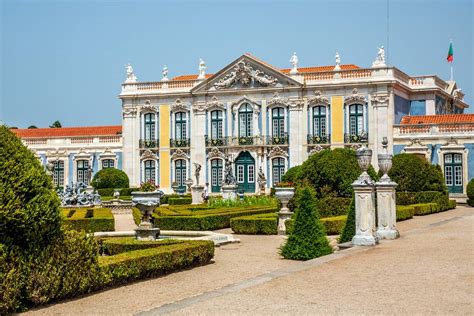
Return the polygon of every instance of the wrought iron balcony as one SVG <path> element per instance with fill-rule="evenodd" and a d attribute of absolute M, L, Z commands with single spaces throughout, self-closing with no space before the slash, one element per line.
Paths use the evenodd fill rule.
<path fill-rule="evenodd" d="M 347 143 L 368 143 L 368 134 L 364 132 L 363 132 L 359 134 L 352 134 L 346 133 L 344 136 L 344 142 Z"/>
<path fill-rule="evenodd" d="M 228 137 L 213 138 L 209 138 L 208 135 L 205 135 L 205 143 L 206 147 L 216 147 L 227 146 L 229 142 L 228 141 Z"/>
<path fill-rule="evenodd" d="M 140 149 L 158 148 L 159 146 L 159 139 L 155 139 L 151 140 L 147 139 L 140 139 L 139 144 Z"/>
<path fill-rule="evenodd" d="M 287 133 L 283 134 L 285 135 L 277 136 L 267 136 L 266 139 L 266 144 L 269 145 L 288 145 L 289 143 L 289 138 Z"/>
<path fill-rule="evenodd" d="M 240 136 L 236 139 L 238 139 L 238 144 L 241 145 L 253 145 L 254 143 L 254 137 L 250 136 L 246 137 L 244 136 Z"/>
<path fill-rule="evenodd" d="M 189 147 L 190 145 L 190 139 L 188 138 L 184 139 L 170 139 L 170 147 L 173 148 L 178 148 Z"/>
<path fill-rule="evenodd" d="M 330 135 L 321 135 L 323 136 L 308 134 L 307 137 L 307 144 L 326 144 L 330 143 Z"/>

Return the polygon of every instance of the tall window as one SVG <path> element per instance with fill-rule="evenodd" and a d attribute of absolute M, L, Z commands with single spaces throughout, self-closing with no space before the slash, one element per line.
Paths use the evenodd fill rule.
<path fill-rule="evenodd" d="M 313 136 L 317 136 L 322 137 L 326 136 L 326 107 L 322 106 L 317 106 L 313 107 Z"/>
<path fill-rule="evenodd" d="M 453 153 L 449 153 L 444 155 L 444 170 L 445 182 L 449 192 L 452 193 L 463 193 L 463 173 L 462 158 L 462 154 Z"/>
<path fill-rule="evenodd" d="M 274 108 L 272 111 L 272 136 L 275 137 L 284 137 L 285 131 L 285 129 L 284 108 L 278 107 L 280 108 Z"/>
<path fill-rule="evenodd" d="M 144 161 L 144 182 L 151 182 L 156 183 L 156 174 L 155 161 L 151 160 L 146 160 L 148 161 Z"/>
<path fill-rule="evenodd" d="M 87 160 L 78 160 L 77 163 L 77 182 L 81 182 L 85 184 L 88 184 L 88 180 L 89 180 L 87 176 L 89 167 L 89 161 Z"/>
<path fill-rule="evenodd" d="M 185 140 L 187 137 L 186 115 L 186 113 L 184 112 L 179 112 L 175 114 L 175 126 L 176 136 L 175 138 L 179 140 Z"/>
<path fill-rule="evenodd" d="M 272 165 L 273 183 L 274 185 L 279 182 L 281 181 L 281 179 L 285 172 L 285 162 L 283 158 L 274 158 L 272 161 Z"/>
<path fill-rule="evenodd" d="M 147 115 L 146 113 L 144 117 L 145 125 L 145 140 L 153 140 L 156 138 L 155 131 L 155 114 L 149 113 Z"/>
<path fill-rule="evenodd" d="M 114 168 L 114 160 L 112 159 L 103 159 L 102 162 L 102 169 L 109 168 Z"/>
<path fill-rule="evenodd" d="M 359 135 L 364 131 L 363 118 L 363 106 L 359 104 L 354 104 L 356 105 L 350 105 L 349 110 L 349 133 L 352 135 Z"/>
<path fill-rule="evenodd" d="M 222 138 L 223 130 L 223 121 L 222 117 L 223 117 L 222 111 L 219 110 L 215 110 L 211 112 L 211 139 L 217 139 Z"/>
<path fill-rule="evenodd" d="M 221 187 L 223 178 L 223 164 L 222 159 L 214 159 L 212 160 L 211 161 L 211 188 L 212 192 L 220 192 Z"/>
<path fill-rule="evenodd" d="M 58 187 L 62 187 L 64 184 L 64 161 L 59 160 L 54 162 L 53 181 L 55 186 Z"/>
<path fill-rule="evenodd" d="M 252 121 L 253 111 L 251 107 L 248 103 L 245 103 L 240 107 L 239 112 L 239 137 L 248 137 L 252 136 Z"/>
<path fill-rule="evenodd" d="M 186 161 L 182 159 L 180 159 L 175 161 L 175 180 L 180 188 L 177 189 L 181 190 L 186 189 L 186 187 L 185 182 L 187 178 Z"/>

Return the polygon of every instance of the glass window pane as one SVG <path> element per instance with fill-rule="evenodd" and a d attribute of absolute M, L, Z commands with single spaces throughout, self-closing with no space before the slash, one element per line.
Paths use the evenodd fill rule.
<path fill-rule="evenodd" d="M 254 182 L 254 165 L 248 165 L 248 182 L 250 183 Z"/>

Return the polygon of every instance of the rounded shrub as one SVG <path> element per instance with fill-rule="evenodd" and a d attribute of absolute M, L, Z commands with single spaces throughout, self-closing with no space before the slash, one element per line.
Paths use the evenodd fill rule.
<path fill-rule="evenodd" d="M 392 167 L 388 173 L 392 180 L 398 184 L 396 190 L 400 192 L 406 191 L 407 192 L 434 191 L 447 192 L 447 189 L 444 183 L 444 178 L 440 167 L 430 163 L 425 159 L 416 155 L 403 153 L 394 156 L 393 159 Z"/>
<path fill-rule="evenodd" d="M 94 176 L 91 184 L 95 189 L 114 188 L 129 188 L 129 179 L 127 175 L 124 171 L 114 168 L 106 168 L 97 172 Z"/>
<path fill-rule="evenodd" d="M 300 178 L 299 173 L 301 169 L 301 165 L 297 166 L 295 166 L 288 169 L 283 176 L 282 175 L 281 181 L 286 182 L 295 182 Z"/>
<path fill-rule="evenodd" d="M 40 250 L 57 236 L 61 234 L 60 200 L 53 188 L 52 180 L 45 172 L 40 162 L 29 149 L 22 144 L 21 140 L 12 133 L 7 127 L 2 125 L 0 129 L 0 241 L 8 247 L 13 246 L 18 246 L 23 249 Z"/>
<path fill-rule="evenodd" d="M 296 212 L 296 216 L 293 231 L 288 238 L 287 242 L 282 246 L 281 251 L 282 256 L 287 259 L 302 260 L 307 260 L 311 259 L 332 253 L 332 248 L 329 244 L 323 224 L 320 222 L 317 210 L 316 209 L 316 199 L 314 190 L 310 187 L 306 187 L 301 189 L 300 193 L 297 197 L 297 203 L 299 206 Z"/>
<path fill-rule="evenodd" d="M 467 191 L 466 192 L 469 199 L 474 200 L 474 178 L 472 179 L 468 182 L 467 189 Z"/>

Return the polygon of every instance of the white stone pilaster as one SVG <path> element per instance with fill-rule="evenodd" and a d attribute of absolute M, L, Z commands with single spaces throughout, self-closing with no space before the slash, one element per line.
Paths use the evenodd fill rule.
<path fill-rule="evenodd" d="M 355 197 L 356 233 L 352 240 L 352 245 L 365 246 L 373 246 L 379 241 L 375 236 L 375 208 L 374 189 L 372 185 L 358 184 L 353 184 Z"/>
<path fill-rule="evenodd" d="M 289 154 L 290 163 L 288 164 L 288 168 L 299 165 L 303 162 L 303 146 L 306 138 L 306 134 L 303 135 L 304 131 L 303 126 L 305 124 L 301 124 L 303 117 L 303 100 L 297 100 L 295 106 L 290 106 L 289 115 Z"/>
<path fill-rule="evenodd" d="M 187 176 L 194 179 L 194 167 L 193 163 L 200 164 L 202 168 L 200 174 L 199 181 L 199 185 L 204 185 L 205 181 L 206 160 L 205 137 L 205 130 L 206 118 L 205 111 L 197 110 L 193 110 L 193 119 L 190 132 L 190 139 L 191 143 L 190 150 L 190 167 L 191 173 Z"/>
<path fill-rule="evenodd" d="M 123 164 L 122 162 L 123 171 L 128 175 L 130 182 L 130 186 L 138 187 L 140 184 L 140 167 L 139 152 L 140 126 L 139 117 L 137 114 L 137 107 L 124 107 L 122 111 L 123 116 L 122 123 L 123 131 L 122 129 L 123 141 Z"/>

